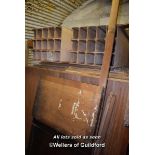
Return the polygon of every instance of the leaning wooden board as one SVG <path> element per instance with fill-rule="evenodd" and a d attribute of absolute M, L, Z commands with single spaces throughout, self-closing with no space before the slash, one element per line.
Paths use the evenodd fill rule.
<path fill-rule="evenodd" d="M 95 127 L 97 115 L 99 104 L 99 87 L 94 85 L 68 80 L 66 79 L 47 76 L 40 78 L 40 80 L 39 87 L 36 96 L 35 104 L 34 109 L 34 118 L 52 128 L 56 129 L 60 132 L 67 135 L 93 135 L 93 134 Z"/>
<path fill-rule="evenodd" d="M 58 68 L 53 69 L 34 67 L 26 67 L 26 141 L 27 139 L 26 144 L 28 144 L 28 141 L 31 127 L 32 119 L 32 108 L 34 104 L 35 100 L 34 101 L 36 94 L 37 86 L 39 83 L 40 79 L 43 79 L 41 88 L 42 87 L 52 89 L 53 85 L 49 87 L 49 83 L 56 82 L 56 85 L 61 85 L 60 81 L 63 82 L 66 80 L 70 82 L 66 82 L 66 90 L 68 87 L 70 88 L 74 87 L 74 90 L 79 90 L 83 88 L 83 86 L 90 85 L 92 85 L 88 87 L 91 88 L 96 89 L 97 84 L 99 81 L 99 76 L 98 77 L 97 75 L 97 71 L 95 71 L 91 70 L 87 71 L 84 69 L 77 69 L 77 72 L 74 72 L 74 76 L 73 80 L 70 80 L 72 76 L 68 70 L 72 70 L 71 69 L 63 69 L 59 70 Z M 114 113 L 111 118 L 111 122 L 109 127 L 108 128 L 107 136 L 105 140 L 106 144 L 106 148 L 110 148 L 108 149 L 100 151 L 102 152 L 106 152 L 107 155 L 109 151 L 118 154 L 126 151 L 126 148 L 128 144 L 128 130 L 129 129 L 124 126 L 124 115 L 125 111 L 124 110 L 126 106 L 126 96 L 125 98 L 118 95 L 124 93 L 125 97 L 128 93 L 127 94 L 128 86 L 128 73 L 126 72 L 121 71 L 117 72 L 110 72 L 108 80 L 109 81 L 106 98 L 106 102 L 109 97 L 108 97 L 112 90 L 114 96 L 116 96 Z M 92 84 L 91 83 L 91 74 L 96 75 L 95 82 L 96 80 L 96 85 Z M 80 79 L 82 79 L 84 73 L 85 79 L 88 83 L 80 82 Z M 93 127 L 92 130 L 86 130 L 84 131 L 88 134 L 93 131 Z M 55 109 L 57 111 L 58 111 L 58 107 L 60 108 L 59 104 L 55 104 L 57 105 Z M 83 122 L 83 127 L 88 127 L 86 123 L 86 122 Z M 64 93 L 65 89 L 60 90 L 59 88 L 60 92 Z M 90 92 L 88 88 L 87 94 L 91 94 L 91 90 Z M 66 112 L 64 111 L 60 111 L 58 112 L 63 114 Z M 71 106 L 69 110 L 68 108 L 69 114 L 71 113 Z M 74 94 L 75 93 L 70 91 L 69 90 L 70 94 Z M 53 98 L 54 94 L 48 97 Z M 83 121 L 84 121 L 84 115 L 81 115 L 83 119 Z M 67 75 L 64 79 L 63 75 Z M 76 98 L 72 98 L 72 100 L 76 100 Z M 93 93 L 96 90 L 92 90 Z M 90 118 L 92 118 L 92 115 L 90 115 Z M 50 122 L 46 122 L 47 125 Z M 44 92 L 45 94 L 45 88 L 44 90 L 43 94 Z M 63 110 L 67 110 L 68 106 L 67 108 Z M 73 117 L 74 119 L 74 115 L 71 115 Z M 55 124 L 51 124 L 52 126 Z M 61 128 L 61 130 L 63 129 L 65 128 Z M 59 101 L 61 100 L 56 99 Z M 123 101 L 120 100 L 123 99 Z M 76 78 L 79 77 L 81 78 Z M 60 80 L 55 80 L 58 79 Z M 125 87 L 125 92 L 124 90 Z M 80 108 L 79 111 L 80 113 Z"/>
<path fill-rule="evenodd" d="M 41 76 L 48 76 L 55 78 L 59 78 L 68 80 L 80 83 L 83 83 L 91 85 L 97 86 L 99 82 L 99 77 L 100 73 L 98 69 L 98 71 L 82 69 L 78 68 L 55 68 L 49 67 L 51 68 L 30 67 L 26 67 L 26 144 L 28 144 L 31 126 L 32 118 L 32 109 L 34 104 L 36 93 L 37 87 Z M 109 77 L 112 78 L 117 79 L 128 80 L 128 74 L 127 72 L 119 71 L 117 72 L 110 72 Z"/>

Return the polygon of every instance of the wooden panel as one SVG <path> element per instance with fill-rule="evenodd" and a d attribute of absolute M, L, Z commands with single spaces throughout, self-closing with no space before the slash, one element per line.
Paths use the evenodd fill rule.
<path fill-rule="evenodd" d="M 124 67 L 124 66 L 128 67 L 129 65 L 129 41 L 122 29 L 124 29 L 120 27 L 122 26 L 118 26 L 117 29 L 117 36 L 116 40 L 115 53 L 115 57 L 114 66 L 120 67 Z"/>
<path fill-rule="evenodd" d="M 98 90 L 99 87 L 94 85 L 86 84 L 80 82 L 76 82 L 69 80 L 59 78 L 49 77 L 43 77 L 40 81 L 39 88 L 37 93 L 37 97 L 35 102 L 34 115 L 35 118 L 45 124 L 65 134 L 74 135 L 92 135 L 93 133 L 96 122 L 96 118 L 98 110 L 99 103 L 98 100 L 99 99 Z"/>
<path fill-rule="evenodd" d="M 34 67 L 26 67 L 26 119 L 26 145 L 28 144 L 30 131 L 31 130 L 32 116 L 32 109 L 36 93 L 37 85 L 40 76 L 44 75 L 45 76 L 58 77 L 64 79 L 70 79 L 69 81 L 73 80 L 76 84 L 77 81 L 78 83 L 83 82 L 93 84 L 95 84 L 93 88 L 95 88 L 95 85 L 98 85 L 100 72 L 98 70 L 82 68 L 72 67 L 67 68 L 57 65 L 57 68 L 54 64 L 53 66 L 44 68 Z M 107 135 L 110 137 L 106 142 L 106 147 L 110 147 L 109 151 L 113 153 L 111 150 L 114 149 L 117 153 L 117 149 L 115 146 L 115 143 L 117 143 L 116 145 L 120 147 L 118 147 L 118 152 L 125 152 L 127 143 L 128 141 L 128 128 L 124 127 L 124 118 L 123 114 L 125 113 L 124 107 L 125 101 L 121 102 L 117 99 L 120 97 L 117 97 L 116 101 L 117 109 L 116 107 L 115 110 L 115 115 L 117 119 L 111 123 L 115 123 L 115 129 L 112 130 L 113 126 L 111 126 L 110 132 L 112 132 Z M 128 87 L 128 83 L 125 82 L 128 81 L 128 76 L 127 72 L 123 72 L 119 71 L 119 72 L 114 71 L 109 74 L 110 80 L 111 81 L 108 85 L 108 91 L 107 93 L 111 91 L 111 89 L 114 95 L 116 90 L 116 95 L 117 95 L 121 88 L 121 92 L 123 93 L 123 89 L 124 91 L 125 89 L 124 96 L 127 95 L 127 91 L 124 87 Z M 79 84 L 75 85 L 77 89 L 81 87 Z M 122 109 L 121 113 L 120 108 L 118 108 L 118 106 L 122 106 L 121 111 Z M 118 130 L 118 133 L 114 130 Z M 111 142 L 110 141 L 114 143 L 114 144 L 109 143 Z M 119 113 L 119 111 L 120 113 L 120 117 L 119 115 L 118 117 Z M 122 120 L 118 121 L 118 125 L 117 120 Z M 122 125 L 119 125 L 120 122 Z M 123 85 L 120 83 L 124 83 Z M 120 84 L 120 86 L 117 85 Z M 112 137 L 110 136 L 113 135 Z M 120 150 L 122 149 L 123 151 Z"/>
<path fill-rule="evenodd" d="M 128 139 L 129 137 L 128 132 L 129 132 L 127 127 L 124 126 L 124 118 L 126 106 L 128 103 L 128 83 L 127 81 L 121 82 L 123 81 L 113 80 L 108 80 L 108 83 L 106 93 L 106 101 L 111 93 L 113 93 L 114 94 L 116 98 L 115 101 L 115 105 L 113 109 L 113 114 L 112 112 L 111 118 L 106 135 L 105 139 L 104 140 L 106 144 L 106 147 L 101 151 L 100 155 L 126 155 L 126 153 L 128 146 L 129 142 Z M 104 133 L 104 129 L 103 127 L 103 131 Z"/>
<path fill-rule="evenodd" d="M 26 148 L 29 142 L 29 137 L 31 128 L 32 118 L 32 110 L 34 103 L 37 87 L 39 79 L 39 77 L 37 73 L 34 73 L 30 70 L 26 70 L 25 81 L 25 126 L 26 126 L 25 130 L 25 134 Z"/>
<path fill-rule="evenodd" d="M 61 62 L 65 62 L 70 60 L 70 53 L 69 52 L 71 51 L 72 47 L 71 41 L 72 37 L 72 32 L 73 34 L 72 30 L 65 27 L 62 27 L 62 31 L 61 44 L 61 56 L 60 60 Z"/>
<path fill-rule="evenodd" d="M 32 72 L 36 72 L 42 75 L 50 75 L 54 77 L 58 77 L 71 80 L 78 81 L 85 83 L 96 85 L 99 85 L 99 80 L 100 70 L 98 69 L 83 68 L 82 66 L 68 67 L 68 65 L 64 64 L 56 64 L 54 62 L 52 66 L 52 64 L 49 66 L 45 65 L 33 67 L 26 67 L 27 70 L 31 70 Z M 122 71 L 124 70 L 117 71 L 117 70 L 115 71 L 111 71 L 109 74 L 109 78 L 113 78 L 125 80 L 128 80 L 128 71 Z"/>

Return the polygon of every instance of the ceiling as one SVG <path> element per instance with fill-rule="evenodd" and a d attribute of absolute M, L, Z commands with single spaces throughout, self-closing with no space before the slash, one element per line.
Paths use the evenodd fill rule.
<path fill-rule="evenodd" d="M 61 25 L 64 19 L 85 2 L 88 0 L 26 0 L 25 3 L 25 38 L 28 39 L 32 39 L 33 37 L 33 33 L 32 29 L 35 28 L 47 27 L 52 26 L 57 26 Z"/>

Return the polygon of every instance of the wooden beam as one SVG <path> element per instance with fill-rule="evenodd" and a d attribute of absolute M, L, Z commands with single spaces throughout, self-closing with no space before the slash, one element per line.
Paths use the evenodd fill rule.
<path fill-rule="evenodd" d="M 110 102 L 108 102 L 105 103 L 105 99 L 106 92 L 105 91 L 107 86 L 107 82 L 109 74 L 111 59 L 112 55 L 112 51 L 115 37 L 115 33 L 116 29 L 117 20 L 119 5 L 119 1 L 121 0 L 113 0 L 111 10 L 109 22 L 107 35 L 106 36 L 105 45 L 104 56 L 102 62 L 101 72 L 100 76 L 99 83 L 100 102 L 100 110 L 98 116 L 98 121 L 96 127 L 95 135 L 101 136 L 101 139 L 96 141 L 98 142 L 96 143 L 103 143 L 104 140 L 106 135 L 106 131 L 108 130 L 109 124 L 111 117 L 112 112 L 115 105 L 114 103 L 115 97 L 116 96 L 112 95 L 112 101 Z M 93 154 L 94 155 L 100 155 L 101 151 L 101 148 L 96 148 L 98 149 L 94 149 Z"/>
<path fill-rule="evenodd" d="M 116 26 L 117 22 L 117 18 L 119 5 L 119 0 L 113 0 L 112 3 L 111 11 L 110 16 L 109 24 L 108 26 L 108 30 L 105 42 L 105 47 L 104 56 L 102 62 L 101 72 L 100 81 L 100 85 L 101 89 L 104 88 L 106 88 L 107 80 L 109 72 L 110 65 L 112 53 L 113 46 L 115 35 Z"/>

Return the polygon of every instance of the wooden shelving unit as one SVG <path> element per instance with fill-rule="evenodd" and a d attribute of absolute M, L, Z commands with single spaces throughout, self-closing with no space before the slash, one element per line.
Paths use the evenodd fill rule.
<path fill-rule="evenodd" d="M 88 27 L 78 27 L 72 28 L 73 32 L 72 39 L 72 50 L 70 53 L 70 63 L 73 63 L 87 65 L 91 65 L 95 66 L 97 65 L 101 66 L 102 64 L 102 60 L 104 55 L 105 45 L 105 39 L 107 31 L 107 26 L 90 26 Z M 129 49 L 124 49 L 127 47 L 122 48 L 122 45 L 120 44 L 122 35 L 119 28 L 120 26 L 117 27 L 117 32 L 115 36 L 115 40 L 113 50 L 113 55 L 111 63 L 111 66 L 126 66 L 127 62 L 127 61 L 126 57 L 124 61 L 122 61 L 122 60 L 125 54 L 124 52 L 128 50 Z M 119 62 L 121 61 L 122 63 Z"/>
<path fill-rule="evenodd" d="M 33 57 L 34 61 L 43 62 L 41 61 L 54 62 L 67 62 L 71 64 L 76 64 L 92 66 L 101 66 L 105 48 L 105 39 L 107 31 L 107 26 L 90 26 L 88 27 L 75 27 L 71 29 L 69 29 L 65 27 L 53 27 L 38 29 L 34 29 L 33 52 Z M 121 29 L 121 26 L 117 26 L 117 28 L 113 50 L 113 54 L 112 58 L 111 65 L 112 66 L 116 67 L 127 66 L 128 62 L 128 58 L 127 54 L 128 50 L 128 41 Z"/>
<path fill-rule="evenodd" d="M 66 55 L 65 51 L 66 52 L 69 50 L 71 50 L 71 39 L 72 30 L 68 29 L 64 27 L 47 27 L 49 28 L 44 28 L 34 29 L 34 33 L 33 48 L 33 60 L 36 61 L 40 62 L 44 61 L 53 62 L 67 61 L 69 59 L 68 57 L 66 61 L 66 56 L 64 56 L 64 54 Z M 69 35 L 67 37 L 66 34 L 67 31 Z M 67 49 L 66 47 L 67 43 L 69 45 Z M 70 39 L 66 39 L 65 38 L 65 36 L 68 38 Z M 61 40 L 64 40 L 64 43 L 62 43 L 63 41 Z M 62 59 L 61 57 L 62 54 Z M 70 43 L 68 43 L 69 41 Z M 62 52 L 64 53 L 61 53 Z"/>
<path fill-rule="evenodd" d="M 74 63 L 88 65 L 101 65 L 102 63 L 102 61 L 104 50 L 105 39 L 107 28 L 106 26 L 97 26 L 99 27 L 93 26 L 89 26 L 91 27 L 84 27 L 76 28 L 78 27 L 73 28 L 72 45 L 71 58 L 73 58 L 73 59 L 69 59 L 71 60 L 70 63 Z M 75 60 L 76 57 L 76 62 Z M 74 61 L 73 60 L 74 58 Z"/>

